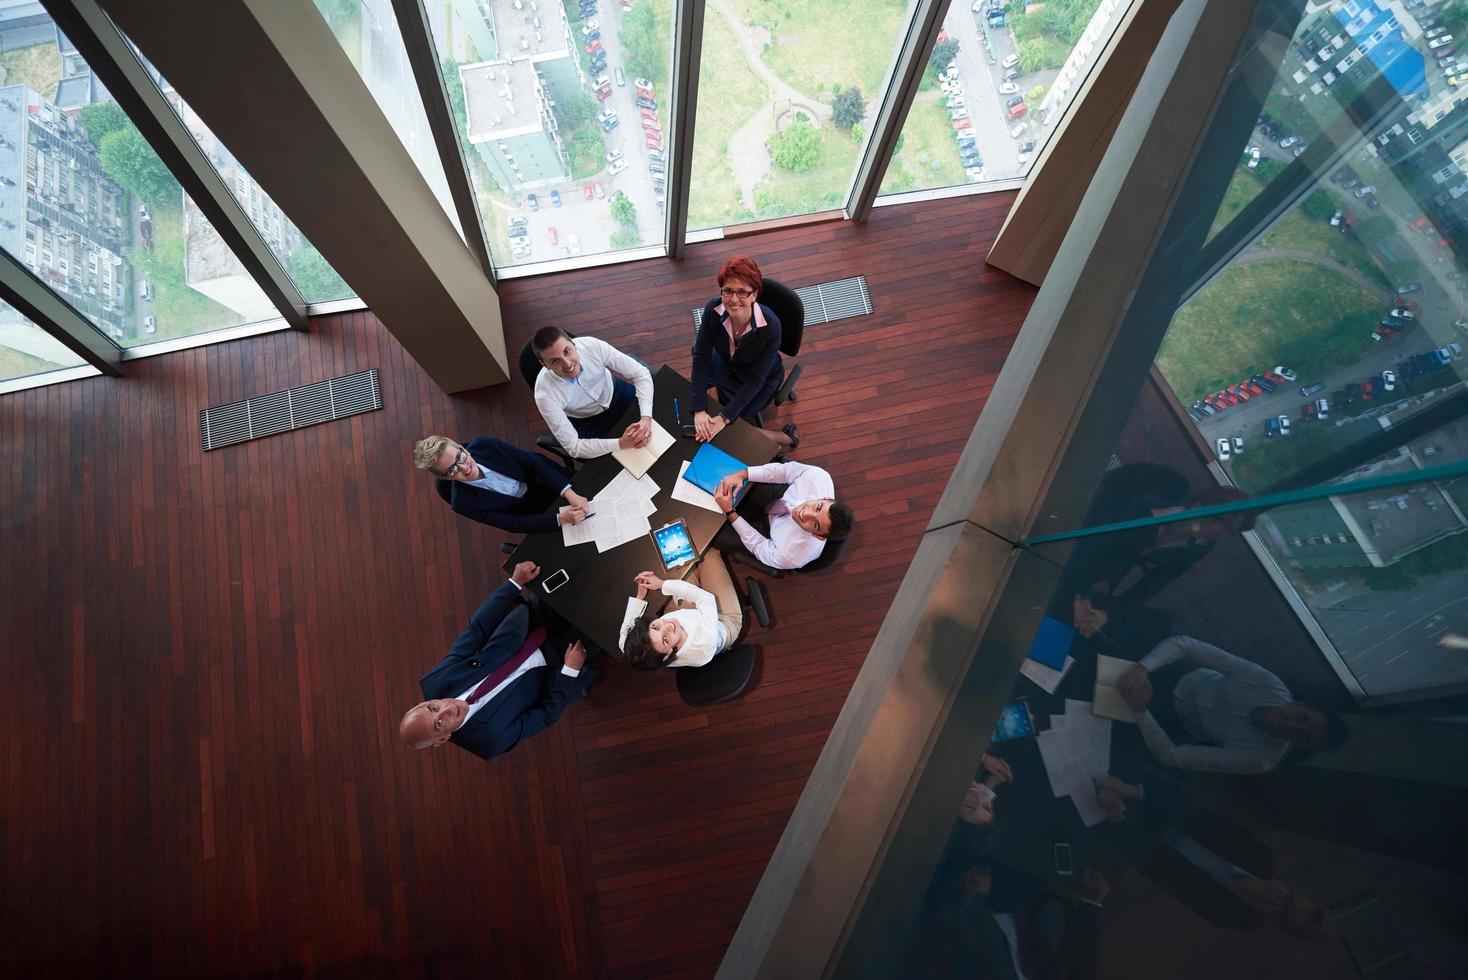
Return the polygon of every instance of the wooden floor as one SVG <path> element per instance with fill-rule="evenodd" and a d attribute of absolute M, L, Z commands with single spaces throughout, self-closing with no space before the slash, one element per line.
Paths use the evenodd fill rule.
<path fill-rule="evenodd" d="M 825 465 L 858 515 L 857 532 L 837 570 L 772 585 L 776 629 L 752 635 L 764 648 L 761 676 L 742 700 L 701 712 L 680 703 L 671 676 L 614 669 L 553 728 L 489 765 L 451 746 L 415 755 L 396 743 L 395 722 L 476 603 L 499 584 L 499 533 L 454 517 L 408 460 L 420 435 L 489 433 L 524 443 L 541 427 L 522 383 L 445 397 L 369 314 L 323 318 L 306 334 L 278 334 L 130 363 L 127 378 L 81 381 L 0 397 L 0 627 L 9 675 L 0 695 L 5 742 L 0 820 L 0 974 L 7 976 L 286 976 L 709 977 L 716 967 L 905 571 L 913 549 L 1032 300 L 1034 290 L 982 264 L 1013 196 L 1004 194 L 877 210 L 870 224 L 830 223 L 696 246 L 681 264 L 658 260 L 502 285 L 511 351 L 545 323 L 599 336 L 653 364 L 689 368 L 690 309 L 712 295 L 714 269 L 733 251 L 753 253 L 767 272 L 795 285 L 865 273 L 877 313 L 807 330 L 801 398 L 776 416 L 801 423 L 800 459 Z M 386 410 L 207 454 L 198 449 L 200 408 L 373 366 L 381 371 Z"/>

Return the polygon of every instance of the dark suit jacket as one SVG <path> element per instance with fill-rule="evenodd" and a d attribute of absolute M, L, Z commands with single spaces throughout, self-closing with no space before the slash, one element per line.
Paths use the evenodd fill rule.
<path fill-rule="evenodd" d="M 439 480 L 440 494 L 448 493 L 447 499 L 456 513 L 513 533 L 554 532 L 558 526 L 555 513 L 546 509 L 571 479 L 570 475 L 541 455 L 525 451 L 495 438 L 480 435 L 463 446 L 480 465 L 507 477 L 527 483 L 527 492 L 522 499 L 454 481 Z"/>
<path fill-rule="evenodd" d="M 549 666 L 526 671 L 488 704 L 480 708 L 449 740 L 487 760 L 512 749 L 520 741 L 552 725 L 572 698 L 582 693 L 592 676 L 585 668 L 575 679 L 562 673 L 559 665 L 565 650 L 554 636 L 543 647 Z M 531 612 L 514 583 L 506 582 L 480 606 L 445 658 L 419 680 L 426 700 L 457 697 L 484 679 L 516 652 L 533 626 Z"/>
<path fill-rule="evenodd" d="M 730 338 L 717 309 L 722 300 L 716 297 L 707 302 L 693 348 L 691 406 L 695 412 L 707 410 L 708 400 L 707 390 L 712 382 L 710 358 L 721 358 L 729 374 L 740 386 L 722 409 L 723 416 L 730 420 L 742 417 L 754 397 L 772 381 L 777 387 L 784 370 L 779 356 L 783 330 L 780 320 L 769 307 L 761 306 L 767 326 L 746 333 L 732 351 Z M 753 405 L 757 411 L 764 405 Z"/>

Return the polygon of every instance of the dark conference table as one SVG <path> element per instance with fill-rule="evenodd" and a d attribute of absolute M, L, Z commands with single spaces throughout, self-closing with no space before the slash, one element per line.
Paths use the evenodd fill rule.
<path fill-rule="evenodd" d="M 662 577 L 683 578 L 697 566 L 692 563 L 666 573 L 650 534 L 601 553 L 593 542 L 567 547 L 558 528 L 556 532 L 528 534 L 504 566 L 510 571 L 518 562 L 531 561 L 540 566 L 541 574 L 530 585 L 536 596 L 599 647 L 609 652 L 615 650 L 627 599 L 635 594 L 634 576 L 647 569 Z M 670 498 L 683 461 L 691 459 L 702 444 L 684 436 L 673 411 L 676 398 L 684 423 L 692 423 L 690 382 L 666 364 L 654 374 L 653 418 L 676 439 L 674 443 L 647 472 L 660 489 L 654 500 L 658 510 L 648 519 L 653 529 L 678 519 L 685 520 L 695 549 L 701 557 L 725 522 L 721 514 Z M 770 462 L 778 450 L 776 444 L 739 419 L 717 434 L 712 444 L 749 466 Z M 571 483 L 578 493 L 590 499 L 624 470 L 611 454 L 584 462 Z M 538 583 L 563 568 L 569 573 L 568 583 L 547 595 Z M 632 405 L 614 430 L 619 434 L 639 417 L 638 405 Z"/>

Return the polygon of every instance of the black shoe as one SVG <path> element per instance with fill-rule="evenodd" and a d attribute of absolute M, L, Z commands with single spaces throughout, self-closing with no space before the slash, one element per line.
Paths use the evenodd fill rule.
<path fill-rule="evenodd" d="M 791 438 L 791 445 L 787 448 L 792 452 L 798 448 L 800 440 L 796 423 L 792 422 L 785 425 L 780 430 Z"/>

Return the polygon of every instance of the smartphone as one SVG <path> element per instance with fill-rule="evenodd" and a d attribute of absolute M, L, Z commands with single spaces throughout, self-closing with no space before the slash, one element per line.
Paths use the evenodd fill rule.
<path fill-rule="evenodd" d="M 1072 853 L 1070 844 L 1065 842 L 1055 842 L 1054 847 L 1054 858 L 1055 870 L 1058 875 L 1068 876 L 1073 874 Z"/>
<path fill-rule="evenodd" d="M 692 438 L 696 437 L 697 432 L 695 424 L 690 423 L 686 423 L 682 425 L 682 435 L 687 438 Z"/>
<path fill-rule="evenodd" d="M 565 569 L 561 569 L 542 580 L 542 587 L 547 594 L 554 592 L 568 582 L 569 578 L 569 574 Z"/>

